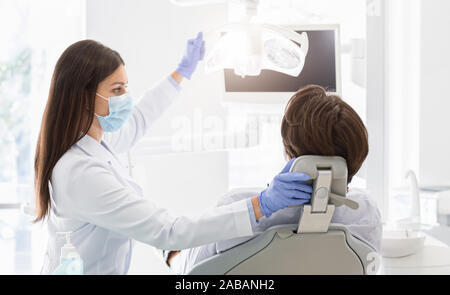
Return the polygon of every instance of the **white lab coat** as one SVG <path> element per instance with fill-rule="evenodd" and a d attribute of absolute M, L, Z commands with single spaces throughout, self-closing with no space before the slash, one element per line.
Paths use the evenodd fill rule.
<path fill-rule="evenodd" d="M 59 264 L 60 250 L 65 242 L 65 236 L 56 236 L 56 232 L 72 232 L 71 241 L 80 254 L 83 261 L 85 274 L 127 274 L 132 252 L 133 239 L 143 242 L 161 249 L 173 250 L 190 248 L 217 241 L 253 235 L 248 206 L 245 200 L 222 207 L 214 208 L 197 217 L 172 217 L 166 209 L 159 208 L 148 198 L 144 198 L 141 188 L 127 174 L 115 154 L 126 152 L 143 136 L 150 125 L 172 102 L 178 95 L 179 91 L 167 78 L 147 92 L 136 107 L 131 119 L 119 132 L 105 135 L 101 143 L 87 135 L 69 149 L 55 165 L 51 179 L 51 208 L 48 223 L 48 243 L 41 274 L 52 274 Z"/>

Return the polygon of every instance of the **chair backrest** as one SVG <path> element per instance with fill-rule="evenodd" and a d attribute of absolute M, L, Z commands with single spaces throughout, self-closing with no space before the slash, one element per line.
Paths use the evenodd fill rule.
<path fill-rule="evenodd" d="M 304 205 L 300 220 L 298 225 L 282 225 L 273 227 L 251 240 L 234 248 L 206 260 L 195 266 L 188 274 L 245 275 L 249 274 L 262 275 L 354 275 L 375 274 L 378 269 L 378 257 L 376 251 L 368 244 L 352 235 L 345 225 L 331 224 L 335 208 L 344 205 L 354 209 L 358 209 L 358 204 L 345 198 L 347 190 L 347 166 L 344 158 L 334 157 L 304 156 L 296 160 L 292 165 L 291 172 L 303 172 L 311 176 L 313 188 L 311 204 Z"/>
<path fill-rule="evenodd" d="M 357 275 L 374 274 L 378 271 L 377 258 L 373 255 L 375 250 L 364 242 L 359 240 L 352 235 L 345 226 L 331 224 L 327 233 L 312 233 L 300 234 L 296 233 L 297 224 L 272 227 L 252 240 L 205 260 L 193 267 L 188 275 L 321 275 Z"/>

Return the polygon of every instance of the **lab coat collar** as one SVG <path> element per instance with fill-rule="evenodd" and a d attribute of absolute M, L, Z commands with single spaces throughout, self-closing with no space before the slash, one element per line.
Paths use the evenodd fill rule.
<path fill-rule="evenodd" d="M 103 145 L 88 135 L 87 134 L 75 144 L 88 154 L 103 161 L 107 162 L 111 162 L 113 157 L 112 153 L 108 152 Z"/>
<path fill-rule="evenodd" d="M 75 144 L 89 155 L 106 163 L 110 166 L 114 167 L 114 171 L 120 175 L 129 185 L 134 188 L 138 195 L 143 196 L 143 191 L 125 171 L 119 168 L 125 167 L 121 161 L 116 155 L 115 151 L 104 141 L 100 143 L 88 135 L 86 135 Z"/>

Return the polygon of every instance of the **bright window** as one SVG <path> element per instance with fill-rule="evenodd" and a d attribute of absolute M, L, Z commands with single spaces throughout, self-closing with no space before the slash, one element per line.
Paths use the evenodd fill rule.
<path fill-rule="evenodd" d="M 33 171 L 34 152 L 43 112 L 47 99 L 48 91 L 54 66 L 59 56 L 68 45 L 84 37 L 84 20 L 85 16 L 84 1 L 76 0 L 67 0 L 63 1 L 51 0 L 30 1 L 7 0 L 0 2 L 0 39 L 3 43 L 0 47 L 0 213 L 0 274 L 39 274 L 45 247 L 45 228 L 41 224 L 31 225 L 32 218 L 21 213 L 18 208 L 21 203 L 33 202 Z"/>

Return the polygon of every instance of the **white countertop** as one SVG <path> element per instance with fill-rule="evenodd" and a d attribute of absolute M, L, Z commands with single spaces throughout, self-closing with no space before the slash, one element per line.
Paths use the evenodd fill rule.
<path fill-rule="evenodd" d="M 379 274 L 384 275 L 450 275 L 450 247 L 446 244 L 434 238 L 428 234 L 425 234 L 426 238 L 424 248 L 420 251 L 413 255 L 401 258 L 382 258 L 381 268 Z"/>

